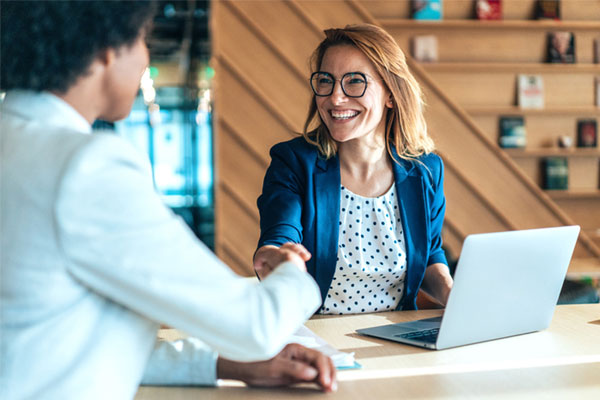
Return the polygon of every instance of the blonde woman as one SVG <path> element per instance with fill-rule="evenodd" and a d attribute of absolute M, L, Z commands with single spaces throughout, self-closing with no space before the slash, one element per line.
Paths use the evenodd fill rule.
<path fill-rule="evenodd" d="M 417 292 L 422 289 L 441 305 L 445 305 L 452 283 L 442 245 L 441 232 L 445 210 L 442 160 L 433 152 L 434 144 L 428 135 L 424 118 L 421 89 L 409 70 L 403 53 L 391 36 L 378 26 L 363 24 L 325 30 L 326 37 L 313 53 L 310 83 L 314 94 L 310 106 L 302 137 L 275 145 L 270 152 L 272 160 L 265 177 L 262 194 L 258 200 L 261 234 L 254 262 L 255 271 L 263 279 L 275 265 L 273 261 L 281 249 L 293 249 L 307 261 L 307 269 L 319 285 L 323 302 L 320 313 L 339 314 L 415 309 Z"/>

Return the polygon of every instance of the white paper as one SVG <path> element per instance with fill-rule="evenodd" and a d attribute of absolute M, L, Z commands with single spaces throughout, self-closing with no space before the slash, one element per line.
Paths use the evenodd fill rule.
<path fill-rule="evenodd" d="M 347 368 L 356 366 L 354 357 L 354 353 L 348 353 L 342 352 L 334 348 L 323 339 L 306 327 L 302 325 L 289 340 L 290 343 L 297 343 L 309 348 L 317 350 L 331 358 L 336 368 Z"/>

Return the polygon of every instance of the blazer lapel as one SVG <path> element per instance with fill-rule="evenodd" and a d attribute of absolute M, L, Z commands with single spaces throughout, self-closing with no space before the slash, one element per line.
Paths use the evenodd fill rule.
<path fill-rule="evenodd" d="M 326 160 L 318 158 L 314 178 L 314 189 L 316 204 L 316 229 L 314 263 L 316 271 L 315 278 L 321 290 L 323 302 L 327 293 L 335 272 L 339 230 L 340 196 L 341 195 L 340 184 L 341 180 L 340 173 L 339 160 L 337 156 Z"/>
<path fill-rule="evenodd" d="M 407 301 L 414 299 L 424 273 L 425 265 L 425 257 L 427 242 L 427 235 L 425 201 L 422 177 L 410 175 L 409 173 L 413 166 L 407 162 L 402 162 L 402 166 L 394 162 L 394 171 L 396 187 L 401 215 L 406 247 L 407 269 L 405 292 L 404 298 Z M 407 302 L 401 302 L 399 308 Z"/>

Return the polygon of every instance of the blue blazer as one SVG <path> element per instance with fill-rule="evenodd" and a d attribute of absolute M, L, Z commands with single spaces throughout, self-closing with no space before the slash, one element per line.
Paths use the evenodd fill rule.
<path fill-rule="evenodd" d="M 287 242 L 302 243 L 313 256 L 307 263 L 307 269 L 319 285 L 323 302 L 334 276 L 338 245 L 341 183 L 339 158 L 335 156 L 326 161 L 320 156 L 317 148 L 300 137 L 273 146 L 270 153 L 272 159 L 264 180 L 262 193 L 257 202 L 260 214 L 261 233 L 258 246 L 271 245 L 279 246 Z M 416 309 L 416 295 L 421 285 L 426 267 L 435 263 L 447 263 L 442 246 L 441 232 L 445 211 L 445 197 L 443 191 L 443 163 L 439 156 L 431 154 L 419 157 L 419 162 L 412 162 L 399 159 L 401 163 L 393 162 L 394 175 L 406 244 L 407 262 L 406 287 L 403 299 L 397 309 Z"/>

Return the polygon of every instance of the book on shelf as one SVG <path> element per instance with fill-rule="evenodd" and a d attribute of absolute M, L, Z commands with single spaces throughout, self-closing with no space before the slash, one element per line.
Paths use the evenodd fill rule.
<path fill-rule="evenodd" d="M 441 20 L 443 13 L 443 7 L 442 0 L 411 0 L 411 14 L 413 19 L 420 20 Z"/>
<path fill-rule="evenodd" d="M 548 157 L 543 160 L 544 170 L 543 168 L 544 176 L 544 189 L 551 190 L 568 190 L 568 159 L 564 157 Z"/>
<path fill-rule="evenodd" d="M 543 79 L 541 75 L 536 75 L 518 74 L 518 106 L 521 108 L 530 108 L 539 109 L 544 108 L 544 90 Z"/>
<path fill-rule="evenodd" d="M 600 76 L 599 76 L 595 78 L 595 94 L 596 92 L 595 99 L 595 103 L 597 107 L 600 107 Z"/>
<path fill-rule="evenodd" d="M 499 146 L 503 148 L 524 148 L 526 144 L 526 132 L 524 120 L 523 116 L 501 116 L 499 120 Z"/>
<path fill-rule="evenodd" d="M 575 55 L 575 37 L 572 32 L 562 31 L 548 33 L 547 44 L 547 62 L 552 63 L 575 63 L 576 60 Z"/>
<path fill-rule="evenodd" d="M 438 44 L 437 37 L 433 35 L 421 35 L 419 36 L 414 36 L 412 39 L 412 52 L 413 56 L 417 61 L 424 62 L 438 62 Z"/>
<path fill-rule="evenodd" d="M 594 119 L 581 119 L 577 121 L 577 147 L 597 147 L 597 121 Z"/>
<path fill-rule="evenodd" d="M 475 7 L 476 15 L 477 19 L 482 20 L 498 20 L 502 19 L 502 0 L 476 0 Z"/>
<path fill-rule="evenodd" d="M 536 5 L 535 14 L 536 19 L 547 19 L 560 20 L 560 0 L 538 0 Z"/>

